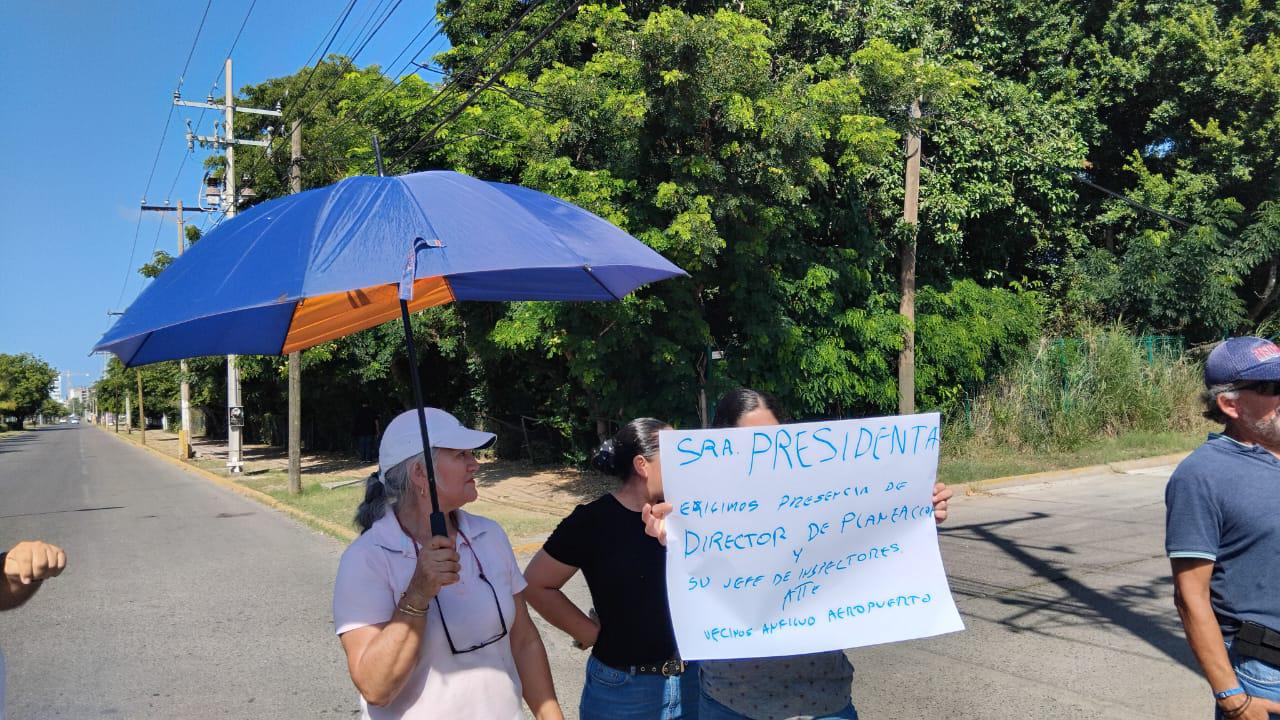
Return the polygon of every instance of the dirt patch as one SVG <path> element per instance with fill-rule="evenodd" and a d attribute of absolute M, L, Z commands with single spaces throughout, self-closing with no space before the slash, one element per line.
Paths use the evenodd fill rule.
<path fill-rule="evenodd" d="M 482 457 L 477 479 L 479 499 L 469 510 L 495 519 L 506 529 L 514 545 L 527 549 L 537 546 L 576 505 L 586 503 L 617 487 L 616 479 L 593 472 L 567 467 L 551 467 L 520 461 L 505 461 Z M 291 502 L 286 485 L 280 482 L 279 474 L 287 473 L 288 459 L 286 448 L 248 444 L 243 447 L 243 481 L 286 502 Z M 304 486 L 364 478 L 376 470 L 376 464 L 363 462 L 344 454 L 303 452 L 301 459 Z M 226 472 L 227 447 L 225 442 L 196 437 L 192 443 L 196 465 L 221 474 Z M 348 522 L 364 491 L 358 486 L 331 490 L 347 499 L 333 510 L 312 507 L 310 511 L 334 515 L 324 518 L 344 525 Z M 177 434 L 152 430 L 146 433 L 146 445 L 162 453 L 178 456 Z M 140 432 L 121 436 L 138 443 Z"/>

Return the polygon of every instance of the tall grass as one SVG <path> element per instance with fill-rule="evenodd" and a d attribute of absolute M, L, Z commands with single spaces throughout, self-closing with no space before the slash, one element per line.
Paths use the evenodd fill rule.
<path fill-rule="evenodd" d="M 1191 431 L 1203 425 L 1198 394 L 1202 386 L 1200 366 L 1177 353 L 1153 352 L 1120 327 L 1085 328 L 1079 338 L 1060 340 L 1045 338 L 951 420 L 952 437 L 963 446 L 1001 446 L 1030 451 L 1071 451 L 1097 439 L 1134 431 L 1144 432 Z"/>

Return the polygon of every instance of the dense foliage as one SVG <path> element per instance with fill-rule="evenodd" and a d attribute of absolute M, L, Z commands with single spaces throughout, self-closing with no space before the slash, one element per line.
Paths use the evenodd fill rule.
<path fill-rule="evenodd" d="M 917 395 L 921 406 L 952 413 L 1043 333 L 1071 334 L 1081 323 L 1120 320 L 1134 331 L 1180 334 L 1195 342 L 1276 326 L 1280 245 L 1279 175 L 1280 15 L 1272 3 L 1045 0 L 856 0 L 828 3 L 746 0 L 721 5 L 698 0 L 584 5 L 461 114 L 427 139 L 425 134 L 567 6 L 561 1 L 445 0 L 438 6 L 453 48 L 436 58 L 441 72 L 397 80 L 334 55 L 308 81 L 309 69 L 241 90 L 249 105 L 284 104 L 287 119 L 304 118 L 304 186 L 313 187 L 374 168 L 372 135 L 378 135 L 391 173 L 447 168 L 549 191 L 615 222 L 687 270 L 691 278 L 661 283 L 613 304 L 475 304 L 438 309 L 414 318 L 425 348 L 422 373 L 431 402 L 460 410 L 500 431 L 502 453 L 574 457 L 617 422 L 651 414 L 687 425 L 698 423 L 699 399 L 739 384 L 772 390 L 799 416 L 878 414 L 896 409 L 896 364 L 904 327 L 899 312 L 898 249 L 913 232 L 919 244 Z M 395 323 L 304 352 L 304 420 L 313 447 L 348 444 L 347 417 L 362 398 L 389 414 L 408 403 L 406 370 Z M 251 432 L 274 442 L 283 438 L 284 361 L 257 357 L 243 362 Z M 903 135 L 912 128 L 924 135 L 920 226 L 903 225 Z M 262 199 L 287 193 L 288 159 L 278 144 L 273 154 L 245 151 L 242 162 Z M 202 401 L 216 409 L 222 392 L 217 360 L 202 368 Z M 910 128 L 905 108 L 920 97 L 925 117 Z M 509 38 L 502 31 L 528 10 Z"/>
<path fill-rule="evenodd" d="M 46 404 L 53 400 L 50 396 L 57 374 L 56 370 L 39 358 L 27 353 L 13 355 L 0 353 L 0 426 L 7 417 L 14 418 L 17 428 L 23 428 L 25 419 L 43 411 Z"/>

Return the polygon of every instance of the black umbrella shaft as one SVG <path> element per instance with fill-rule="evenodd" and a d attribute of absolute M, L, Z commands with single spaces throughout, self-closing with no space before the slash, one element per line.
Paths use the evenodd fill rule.
<path fill-rule="evenodd" d="M 418 417 L 428 480 L 428 485 L 432 511 L 430 516 L 432 536 L 448 537 L 444 516 L 439 508 L 433 459 L 431 451 L 422 390 L 418 370 L 415 347 L 407 302 L 402 299 L 400 305 L 405 337 L 406 350 L 409 362 L 409 371 Z"/>

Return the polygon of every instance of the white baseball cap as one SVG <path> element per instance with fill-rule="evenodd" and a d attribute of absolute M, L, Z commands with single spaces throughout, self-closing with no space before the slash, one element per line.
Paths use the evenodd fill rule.
<path fill-rule="evenodd" d="M 379 449 L 379 465 L 380 473 L 422 452 L 423 446 L 416 408 L 400 414 L 389 423 L 383 433 Z M 429 407 L 425 409 L 430 444 L 432 448 L 475 449 L 489 447 L 497 437 L 492 433 L 468 429 L 453 415 L 437 408 Z"/>

